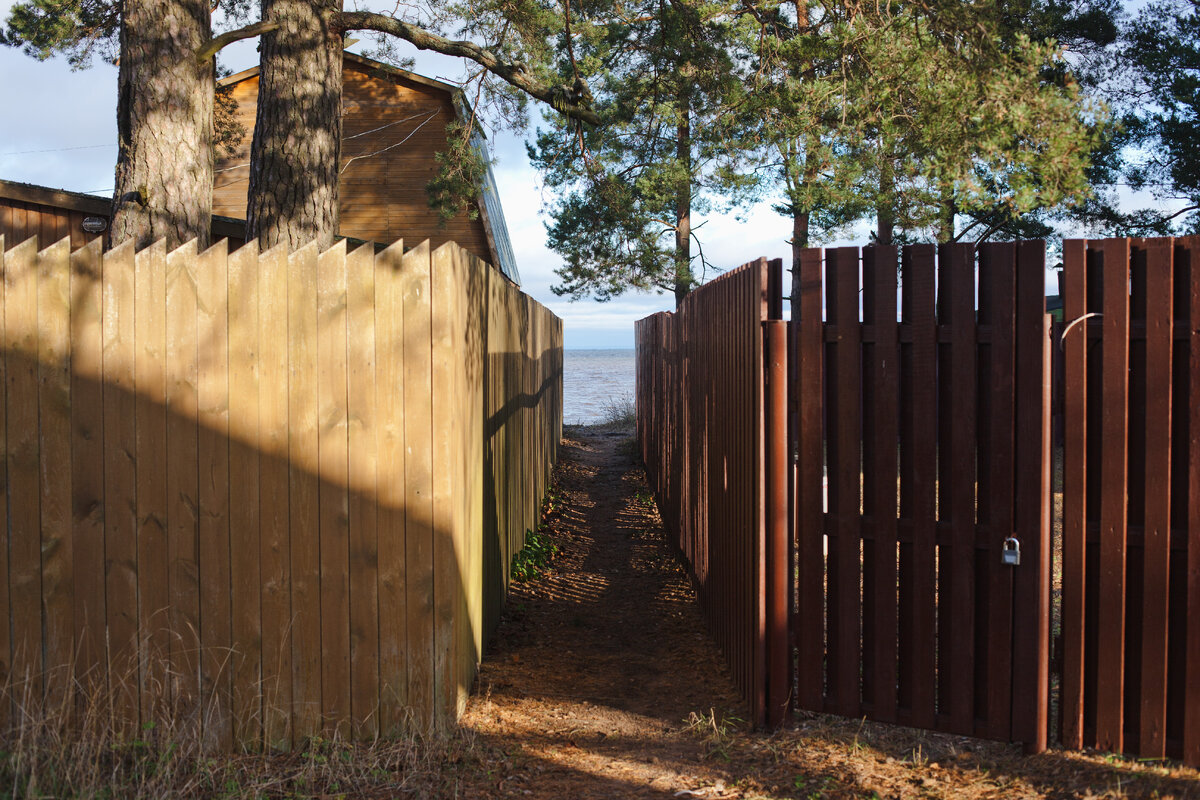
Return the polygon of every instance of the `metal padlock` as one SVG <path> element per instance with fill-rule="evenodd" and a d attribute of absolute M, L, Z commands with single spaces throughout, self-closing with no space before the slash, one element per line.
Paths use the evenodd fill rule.
<path fill-rule="evenodd" d="M 1020 542 L 1014 537 L 1009 537 L 1004 540 L 1002 554 L 1002 564 L 1012 566 L 1020 565 Z"/>

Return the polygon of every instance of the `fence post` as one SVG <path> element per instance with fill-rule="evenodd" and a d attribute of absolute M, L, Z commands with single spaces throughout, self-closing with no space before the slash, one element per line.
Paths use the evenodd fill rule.
<path fill-rule="evenodd" d="M 768 726 L 778 726 L 785 717 L 791 695 L 789 634 L 788 627 L 790 613 L 788 523 L 788 471 L 787 346 L 788 322 L 781 320 L 763 321 L 764 345 L 764 410 L 766 493 L 766 564 L 767 616 L 766 713 Z"/>

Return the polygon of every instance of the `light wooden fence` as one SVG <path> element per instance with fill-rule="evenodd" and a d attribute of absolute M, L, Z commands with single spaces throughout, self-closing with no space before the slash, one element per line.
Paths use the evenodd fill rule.
<path fill-rule="evenodd" d="M 321 731 L 357 737 L 446 726 L 460 711 L 503 597 L 511 555 L 535 522 L 561 430 L 562 321 L 458 245 L 372 248 L 259 252 L 252 244 L 228 254 L 223 241 L 209 250 L 122 247 L 102 254 L 97 242 L 71 253 L 66 239 L 39 253 L 34 239 L 7 250 L 0 236 L 2 375 L 0 493 L 0 620 L 1 723 L 44 702 L 68 706 L 87 697 L 106 697 L 119 724 L 141 725 L 170 713 L 214 746 L 289 746 Z"/>

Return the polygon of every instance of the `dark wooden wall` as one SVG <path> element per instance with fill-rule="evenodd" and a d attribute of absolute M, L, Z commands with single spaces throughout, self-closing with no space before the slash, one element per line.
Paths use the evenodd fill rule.
<path fill-rule="evenodd" d="M 31 237 L 38 238 L 38 248 L 44 248 L 68 236 L 73 251 L 96 239 L 103 239 L 106 248 L 108 244 L 107 232 L 89 233 L 83 230 L 83 220 L 88 217 L 99 217 L 109 222 L 110 202 L 108 198 L 94 197 L 15 182 L 0 181 L 0 235 L 5 236 L 5 248 L 9 249 Z M 213 243 L 223 238 L 228 239 L 230 248 L 235 249 L 244 243 L 244 226 L 240 220 L 213 218 L 211 231 Z"/>
<path fill-rule="evenodd" d="M 0 196 L 0 233 L 5 239 L 5 247 L 9 248 L 31 237 L 38 237 L 40 247 L 44 247 L 65 237 L 70 237 L 72 249 L 78 248 L 95 239 L 104 237 L 104 233 L 94 234 L 85 232 L 82 227 L 84 218 L 90 216 L 104 216 L 107 220 L 107 214 L 99 215 L 80 210 L 28 202 Z"/>

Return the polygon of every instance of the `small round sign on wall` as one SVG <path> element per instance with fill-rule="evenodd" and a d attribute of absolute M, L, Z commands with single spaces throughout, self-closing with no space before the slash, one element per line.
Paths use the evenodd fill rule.
<path fill-rule="evenodd" d="M 92 233 L 100 233 L 106 230 L 108 226 L 108 220 L 103 217 L 85 217 L 82 223 L 82 227 L 85 232 Z"/>

